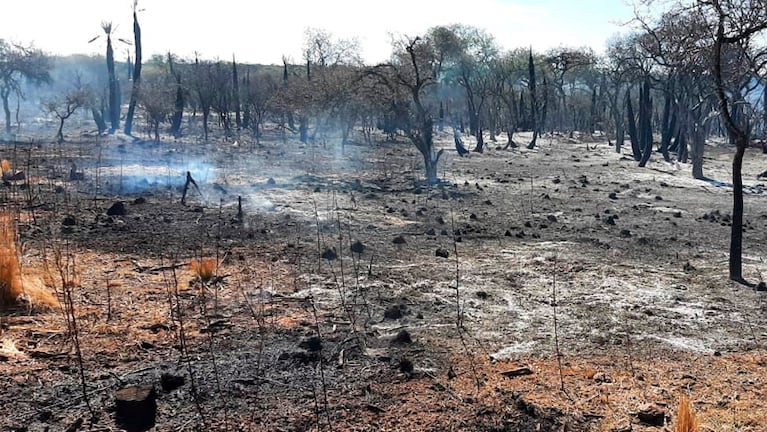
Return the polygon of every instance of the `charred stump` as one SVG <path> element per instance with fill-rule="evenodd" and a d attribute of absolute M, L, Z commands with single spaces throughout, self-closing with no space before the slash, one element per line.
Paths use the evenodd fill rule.
<path fill-rule="evenodd" d="M 133 432 L 146 431 L 154 427 L 157 412 L 156 393 L 153 386 L 129 386 L 118 390 L 115 394 L 115 418 L 117 425 L 128 431 Z"/>
<path fill-rule="evenodd" d="M 190 184 L 194 186 L 198 193 L 202 196 L 202 194 L 196 182 L 189 171 L 187 171 L 186 176 L 186 180 L 183 188 L 181 202 L 182 205 L 186 205 L 186 199 L 188 191 Z"/>

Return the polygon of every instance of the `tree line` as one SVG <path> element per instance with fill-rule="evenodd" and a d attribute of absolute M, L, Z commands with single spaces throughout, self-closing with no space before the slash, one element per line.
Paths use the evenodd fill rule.
<path fill-rule="evenodd" d="M 654 154 L 666 161 L 689 162 L 693 178 L 706 179 L 703 165 L 706 140 L 713 136 L 726 137 L 735 150 L 733 162 L 734 207 L 731 257 L 740 257 L 742 213 L 742 160 L 749 144 L 767 134 L 767 51 L 762 34 L 767 25 L 767 0 L 695 0 L 669 1 L 644 0 L 639 2 L 654 14 L 636 14 L 631 31 L 608 39 L 605 54 L 598 55 L 589 47 L 558 47 L 540 53 L 529 48 L 503 49 L 491 34 L 480 28 L 459 24 L 432 27 L 421 34 L 394 39 L 390 61 L 375 65 L 364 65 L 356 40 L 336 38 L 322 29 L 307 29 L 300 63 L 283 57 L 282 66 L 246 65 L 232 60 L 181 59 L 170 53 L 142 61 L 140 26 L 134 3 L 133 41 L 119 40 L 133 47 L 134 58 L 125 60 L 127 88 L 120 89 L 121 78 L 115 64 L 111 23 L 101 23 L 106 40 L 106 77 L 86 82 L 74 80 L 64 92 L 46 103 L 45 109 L 61 121 L 57 136 L 62 141 L 64 121 L 80 108 L 89 110 L 99 133 L 113 133 L 121 128 L 123 95 L 130 100 L 124 119 L 124 132 L 130 136 L 137 107 L 156 141 L 163 127 L 175 137 L 198 132 L 183 122 L 199 122 L 203 141 L 208 141 L 211 126 L 218 128 L 229 138 L 248 132 L 258 144 L 268 123 L 277 129 L 285 141 L 295 135 L 301 142 L 338 140 L 343 147 L 352 139 L 371 142 L 376 128 L 391 138 L 401 133 L 422 155 L 426 181 L 438 182 L 437 170 L 443 151 L 435 148 L 434 133 L 447 128 L 474 136 L 474 151 L 480 153 L 505 134 L 503 149 L 518 147 L 516 132 L 532 132 L 532 138 L 522 145 L 534 149 L 541 134 L 603 134 L 619 153 L 625 145 L 639 166 L 645 166 Z M 12 133 L 11 99 L 23 99 L 23 80 L 38 85 L 50 82 L 51 59 L 37 49 L 0 40 L 0 97 L 3 103 L 6 133 Z M 731 278 L 742 279 L 739 260 L 731 261 Z"/>

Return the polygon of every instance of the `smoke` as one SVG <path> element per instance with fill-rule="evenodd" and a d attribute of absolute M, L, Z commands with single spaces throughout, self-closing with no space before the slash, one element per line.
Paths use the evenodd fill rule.
<path fill-rule="evenodd" d="M 215 167 L 209 163 L 199 159 L 191 159 L 186 161 L 160 160 L 150 160 L 110 163 L 112 164 L 92 168 L 87 173 L 91 179 L 98 178 L 104 190 L 114 193 L 127 194 L 139 194 L 151 191 L 175 189 L 182 188 L 186 181 L 186 175 L 188 171 L 200 185 L 215 181 Z"/>
<path fill-rule="evenodd" d="M 84 169 L 86 177 L 95 185 L 96 181 L 101 192 L 123 195 L 152 195 L 180 197 L 189 172 L 199 188 L 200 194 L 191 184 L 186 198 L 190 202 L 200 202 L 204 205 L 231 207 L 239 205 L 238 196 L 242 201 L 243 210 L 273 211 L 276 205 L 267 197 L 272 194 L 279 194 L 284 184 L 276 186 L 269 183 L 267 177 L 257 183 L 242 183 L 246 179 L 236 175 L 237 171 L 249 166 L 254 161 L 240 160 L 234 163 L 223 163 L 217 164 L 200 156 L 191 156 L 177 152 L 168 152 L 156 155 L 151 154 L 151 150 L 141 148 L 129 150 L 124 146 L 115 151 L 111 150 L 101 163 Z"/>

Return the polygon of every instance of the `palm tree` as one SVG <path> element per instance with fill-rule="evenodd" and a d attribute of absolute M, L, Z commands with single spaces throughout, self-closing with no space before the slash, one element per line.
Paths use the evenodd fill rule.
<path fill-rule="evenodd" d="M 108 107 L 108 118 L 110 122 L 110 134 L 114 133 L 119 128 L 120 116 L 120 106 L 121 100 L 119 88 L 119 82 L 115 74 L 114 55 L 111 37 L 115 29 L 111 21 L 101 21 L 101 27 L 105 34 L 107 39 L 106 50 L 106 58 L 108 77 L 109 102 Z M 97 40 L 100 36 L 96 36 L 88 42 L 91 43 Z"/>

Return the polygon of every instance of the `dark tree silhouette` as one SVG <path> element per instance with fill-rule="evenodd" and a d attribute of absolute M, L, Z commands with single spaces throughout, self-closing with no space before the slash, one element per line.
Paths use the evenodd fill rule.
<path fill-rule="evenodd" d="M 133 27 L 135 50 L 135 54 L 134 65 L 132 69 L 132 90 L 128 110 L 126 117 L 124 131 L 126 135 L 132 135 L 133 118 L 140 91 L 141 79 L 142 57 L 141 32 L 140 26 L 137 17 L 137 0 L 134 0 L 133 11 Z"/>

